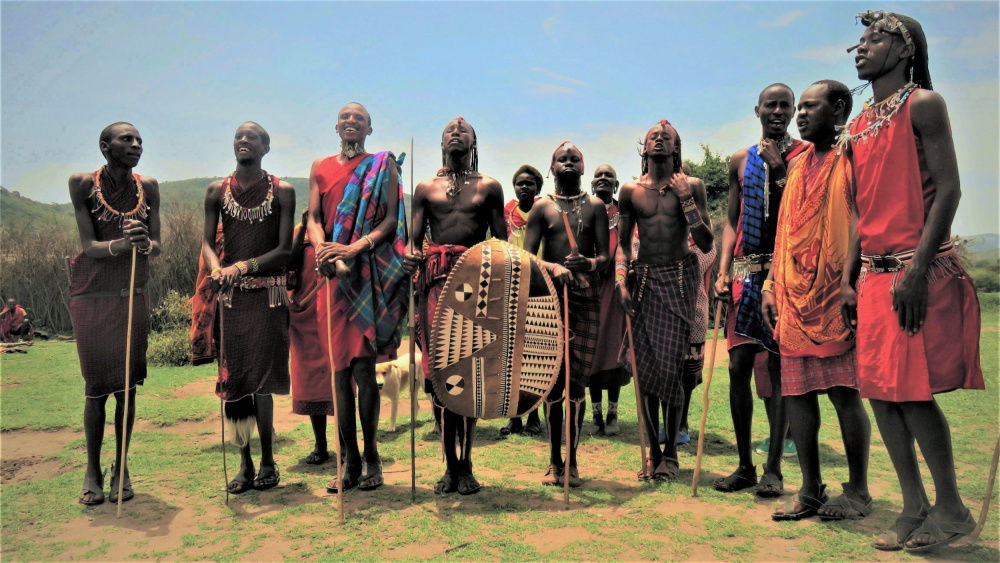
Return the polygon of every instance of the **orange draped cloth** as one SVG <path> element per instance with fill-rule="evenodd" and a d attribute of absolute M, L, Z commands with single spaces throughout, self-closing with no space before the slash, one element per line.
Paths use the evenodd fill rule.
<path fill-rule="evenodd" d="M 775 292 L 779 313 L 775 334 L 782 356 L 832 357 L 844 354 L 854 347 L 853 335 L 843 322 L 840 309 L 840 293 L 841 276 L 849 244 L 849 200 L 853 172 L 848 156 L 831 150 L 820 162 L 816 161 L 814 148 L 811 144 L 803 155 L 790 170 L 780 208 L 773 260 Z"/>

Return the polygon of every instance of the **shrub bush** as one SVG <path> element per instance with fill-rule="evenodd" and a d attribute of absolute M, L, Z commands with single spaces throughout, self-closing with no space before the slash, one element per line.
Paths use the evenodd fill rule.
<path fill-rule="evenodd" d="M 147 352 L 147 364 L 154 366 L 185 366 L 190 364 L 191 354 L 190 337 L 188 328 L 181 327 L 150 333 Z"/>

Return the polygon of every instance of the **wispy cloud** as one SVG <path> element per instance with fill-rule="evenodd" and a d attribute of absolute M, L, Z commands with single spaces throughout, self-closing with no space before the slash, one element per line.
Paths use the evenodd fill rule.
<path fill-rule="evenodd" d="M 560 74 L 544 68 L 538 67 L 532 67 L 531 71 L 545 76 L 554 80 L 565 82 L 580 86 L 590 86 L 590 84 L 578 79 Z"/>
<path fill-rule="evenodd" d="M 560 22 L 562 16 L 558 14 L 554 14 L 544 20 L 542 26 L 544 31 L 549 34 L 553 33 L 553 32 Z"/>
<path fill-rule="evenodd" d="M 804 49 L 795 52 L 794 57 L 801 60 L 831 64 L 843 63 L 846 61 L 853 60 L 853 54 L 846 53 L 846 49 L 849 45 L 841 44 L 827 45 Z"/>
<path fill-rule="evenodd" d="M 784 13 L 776 19 L 772 21 L 762 23 L 762 27 L 775 28 L 781 28 L 790 25 L 796 21 L 801 17 L 807 14 L 807 11 L 803 10 L 793 10 Z"/>
<path fill-rule="evenodd" d="M 565 86 L 556 84 L 528 81 L 527 83 L 533 88 L 533 92 L 537 94 L 575 94 L 575 89 Z"/>

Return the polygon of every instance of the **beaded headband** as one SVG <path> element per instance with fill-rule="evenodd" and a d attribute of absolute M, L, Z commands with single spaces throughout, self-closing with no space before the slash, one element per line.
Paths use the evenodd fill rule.
<path fill-rule="evenodd" d="M 899 20 L 894 13 L 880 10 L 872 10 L 859 13 L 856 17 L 856 21 L 860 21 L 865 27 L 869 27 L 878 22 L 882 22 L 882 30 L 886 32 L 901 35 L 906 45 L 912 45 L 913 43 L 910 33 L 903 22 Z M 848 54 L 857 48 L 860 44 L 847 49 Z"/>

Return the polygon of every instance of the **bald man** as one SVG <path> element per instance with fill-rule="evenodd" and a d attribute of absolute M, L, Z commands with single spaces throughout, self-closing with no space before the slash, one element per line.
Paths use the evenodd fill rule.
<path fill-rule="evenodd" d="M 376 438 L 381 399 L 375 376 L 375 363 L 395 359 L 401 340 L 401 323 L 407 312 L 408 281 L 401 265 L 407 233 L 399 165 L 391 152 L 366 153 L 365 140 L 373 132 L 370 113 L 359 103 L 348 103 L 338 113 L 336 130 L 341 140 L 340 154 L 315 160 L 310 173 L 308 237 L 315 250 L 319 272 L 333 282 L 332 301 L 327 301 L 327 290 L 320 291 L 317 298 L 320 338 L 326 352 L 332 351 L 337 399 L 339 438 L 346 448 L 346 464 L 341 483 L 332 480 L 326 490 L 336 494 L 338 487 L 371 491 L 384 483 Z M 326 411 L 310 413 L 315 434 L 325 433 Z M 349 278 L 334 282 L 335 264 L 341 260 L 350 270 Z M 364 446 L 363 461 L 357 440 L 356 409 L 360 415 Z M 351 381 L 357 384 L 357 404 Z"/>

